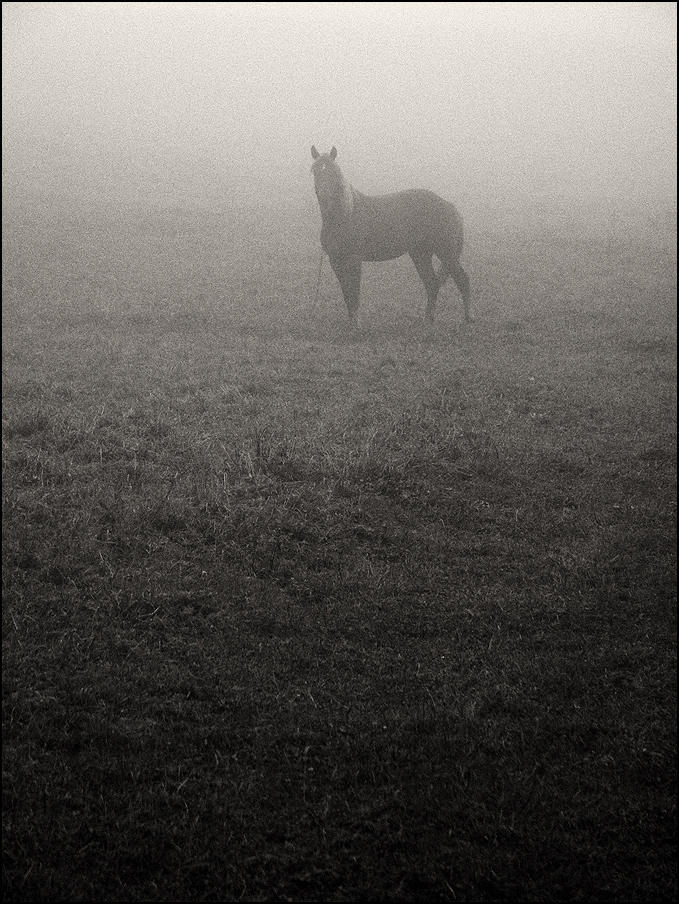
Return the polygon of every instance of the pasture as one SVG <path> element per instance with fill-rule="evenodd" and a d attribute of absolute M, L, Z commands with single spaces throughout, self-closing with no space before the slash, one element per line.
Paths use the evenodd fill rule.
<path fill-rule="evenodd" d="M 440 293 L 435 324 L 424 326 L 424 289 L 409 259 L 363 266 L 360 326 L 352 332 L 339 286 L 325 258 L 316 302 L 320 219 L 310 183 L 304 201 L 234 202 L 222 207 L 108 210 L 6 204 L 3 231 L 3 897 L 12 901 L 676 901 L 676 217 L 656 210 L 639 217 L 551 207 L 488 211 L 457 198 L 467 226 L 462 260 L 471 280 L 473 323 L 467 325 L 452 281 Z"/>

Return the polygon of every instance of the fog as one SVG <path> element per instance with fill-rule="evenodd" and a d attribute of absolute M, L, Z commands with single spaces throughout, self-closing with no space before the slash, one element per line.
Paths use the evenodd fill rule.
<path fill-rule="evenodd" d="M 419 185 L 473 204 L 548 200 L 676 205 L 676 3 L 449 3 L 288 3 L 3 3 L 3 188 L 8 197 L 56 198 L 119 205 L 199 205 L 268 197 L 293 199 L 311 193 L 310 145 L 325 151 L 336 145 L 345 175 L 360 189 L 372 193 Z"/>

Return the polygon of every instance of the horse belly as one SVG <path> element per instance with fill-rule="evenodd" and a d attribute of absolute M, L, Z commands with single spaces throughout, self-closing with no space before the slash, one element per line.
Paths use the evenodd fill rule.
<path fill-rule="evenodd" d="M 356 250 L 365 261 L 382 261 L 394 259 L 417 248 L 431 247 L 433 252 L 436 229 L 431 228 L 440 215 L 439 207 L 446 204 L 431 192 L 411 190 L 405 192 L 382 196 L 368 197 L 360 196 L 361 203 L 355 216 L 359 246 Z"/>
<path fill-rule="evenodd" d="M 359 253 L 364 261 L 386 261 L 400 257 L 408 251 L 409 245 L 409 229 L 407 224 L 397 219 L 383 219 L 376 222 L 367 222 L 361 232 Z"/>
<path fill-rule="evenodd" d="M 396 241 L 392 243 L 384 242 L 365 246 L 361 256 L 364 261 L 371 262 L 375 262 L 392 260 L 405 254 L 407 250 L 403 243 Z"/>

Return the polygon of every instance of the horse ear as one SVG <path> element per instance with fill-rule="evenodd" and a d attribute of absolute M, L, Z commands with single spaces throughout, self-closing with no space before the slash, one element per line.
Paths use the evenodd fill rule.
<path fill-rule="evenodd" d="M 333 160 L 336 158 L 337 154 L 337 150 L 335 146 L 333 146 L 331 150 L 330 155 L 331 159 Z"/>
<path fill-rule="evenodd" d="M 311 150 L 311 154 L 313 159 L 317 159 L 319 155 L 319 153 L 315 147 L 316 146 L 312 146 Z"/>

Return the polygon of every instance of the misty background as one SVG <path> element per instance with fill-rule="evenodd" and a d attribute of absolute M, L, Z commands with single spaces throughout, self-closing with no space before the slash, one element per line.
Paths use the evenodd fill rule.
<path fill-rule="evenodd" d="M 315 205 L 309 172 L 311 144 L 323 152 L 336 145 L 342 170 L 357 189 L 370 193 L 422 186 L 472 206 L 542 201 L 676 208 L 676 55 L 677 11 L 675 3 L 286 3 L 11 3 L 2 3 L 3 69 L 3 196 L 7 200 L 143 207 L 219 204 L 270 199 Z"/>

